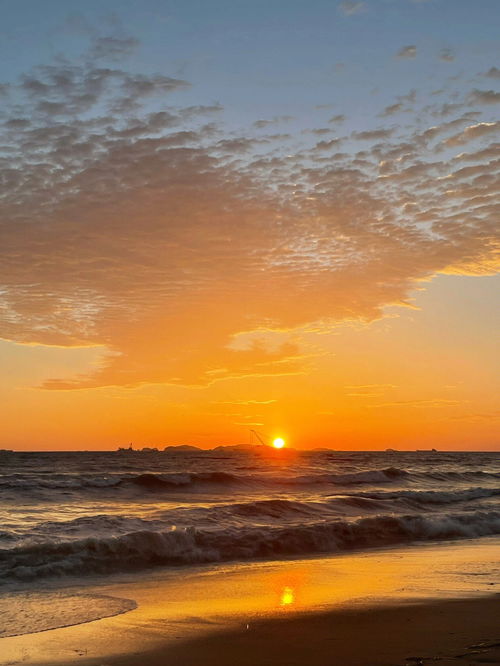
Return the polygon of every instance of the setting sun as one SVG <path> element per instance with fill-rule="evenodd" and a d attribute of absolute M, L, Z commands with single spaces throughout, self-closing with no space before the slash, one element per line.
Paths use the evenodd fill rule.
<path fill-rule="evenodd" d="M 283 448 L 285 445 L 285 440 L 282 438 L 275 438 L 272 444 L 274 448 L 279 449 Z"/>

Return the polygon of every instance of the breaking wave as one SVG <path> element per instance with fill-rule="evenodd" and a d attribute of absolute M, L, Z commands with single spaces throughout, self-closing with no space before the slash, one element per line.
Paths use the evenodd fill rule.
<path fill-rule="evenodd" d="M 500 534 L 500 511 L 476 511 L 459 513 L 447 513 L 429 516 L 415 515 L 365 517 L 355 521 L 337 520 L 315 522 L 303 525 L 201 529 L 192 527 L 162 531 L 143 530 L 112 537 L 88 538 L 71 541 L 43 542 L 0 550 L 0 576 L 5 579 L 30 580 L 40 577 L 65 575 L 100 574 L 134 570 L 156 566 L 179 565 L 236 560 L 270 559 L 288 556 L 300 556 L 406 543 L 417 541 L 469 538 Z"/>

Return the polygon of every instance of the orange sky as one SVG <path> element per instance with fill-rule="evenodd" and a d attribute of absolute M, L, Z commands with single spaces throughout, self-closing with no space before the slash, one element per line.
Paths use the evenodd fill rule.
<path fill-rule="evenodd" d="M 348 449 L 423 448 L 488 450 L 498 448 L 498 294 L 499 144 L 497 51 L 475 15 L 464 21 L 469 4 L 458 2 L 443 22 L 438 3 L 386 3 L 378 9 L 369 3 L 320 3 L 313 17 L 297 2 L 284 17 L 275 6 L 250 17 L 237 12 L 189 17 L 180 10 L 169 42 L 171 22 L 134 21 L 135 9 L 124 2 L 123 17 L 100 23 L 98 9 L 70 22 L 62 6 L 44 18 L 37 49 L 30 43 L 8 62 L 2 58 L 0 180 L 3 184 L 0 237 L 0 447 L 20 449 L 108 449 L 128 444 L 155 446 L 187 443 L 204 447 L 249 442 L 249 428 L 286 438 L 290 446 Z M 180 27 L 196 20 L 200 31 L 181 37 Z M 13 7 L 6 21 L 21 22 Z"/>
<path fill-rule="evenodd" d="M 420 309 L 388 308 L 385 316 L 371 323 L 350 322 L 319 330 L 263 331 L 241 335 L 232 344 L 242 349 L 257 342 L 260 349 L 270 349 L 272 361 L 258 361 L 252 372 L 217 379 L 217 372 L 209 385 L 190 386 L 161 383 L 136 386 L 50 390 L 39 386 L 51 373 L 68 376 L 90 370 L 100 361 L 102 349 L 66 348 L 2 344 L 0 352 L 8 371 L 0 389 L 4 409 L 3 445 L 23 449 L 111 448 L 133 441 L 136 446 L 190 443 L 205 447 L 250 441 L 250 427 L 272 436 L 285 436 L 289 445 L 300 447 L 329 446 L 340 449 L 399 448 L 495 449 L 498 424 L 497 381 L 494 364 L 495 346 L 485 334 L 493 316 L 484 293 L 495 288 L 496 278 L 438 277 L 415 297 Z M 453 299 L 459 282 L 460 299 Z"/>

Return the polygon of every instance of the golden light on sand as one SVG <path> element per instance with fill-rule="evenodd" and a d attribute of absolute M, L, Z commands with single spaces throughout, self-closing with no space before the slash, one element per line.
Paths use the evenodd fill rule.
<path fill-rule="evenodd" d="M 283 438 L 279 438 L 279 437 L 274 439 L 272 444 L 274 448 L 279 449 L 283 448 L 285 445 L 285 441 Z"/>

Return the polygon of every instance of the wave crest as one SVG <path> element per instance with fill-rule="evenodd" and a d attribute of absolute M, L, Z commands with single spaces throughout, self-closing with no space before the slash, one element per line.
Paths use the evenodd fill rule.
<path fill-rule="evenodd" d="M 421 516 L 417 515 L 368 517 L 354 521 L 336 520 L 284 527 L 250 527 L 218 529 L 197 529 L 191 527 L 180 530 L 160 531 L 143 530 L 115 537 L 89 538 L 68 542 L 47 542 L 0 550 L 0 575 L 28 581 L 37 577 L 116 572 L 132 570 L 161 565 L 174 565 L 306 555 L 421 541 L 478 537 L 500 533 L 500 512 L 476 512 Z"/>

